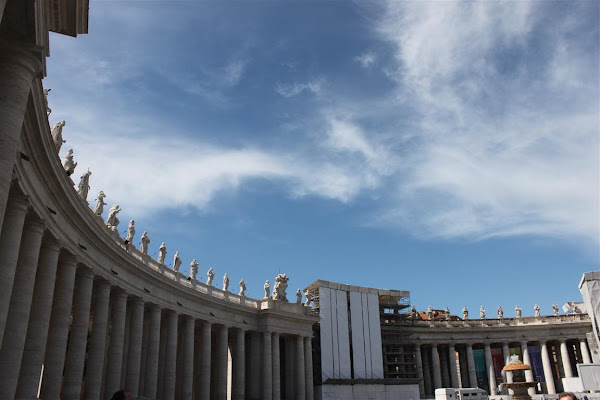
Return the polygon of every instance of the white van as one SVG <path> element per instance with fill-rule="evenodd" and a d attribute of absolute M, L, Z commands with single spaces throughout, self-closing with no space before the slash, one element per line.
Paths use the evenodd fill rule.
<path fill-rule="evenodd" d="M 488 400 L 489 396 L 485 390 L 478 388 L 464 388 L 460 389 L 450 388 L 439 388 L 435 390 L 435 400 Z"/>

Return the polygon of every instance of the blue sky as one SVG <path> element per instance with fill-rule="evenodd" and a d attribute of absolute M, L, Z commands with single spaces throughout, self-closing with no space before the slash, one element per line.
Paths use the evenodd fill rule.
<path fill-rule="evenodd" d="M 408 290 L 418 309 L 447 307 L 458 313 L 465 304 L 474 314 L 481 304 L 492 314 L 499 303 L 508 311 L 518 304 L 530 315 L 536 302 L 549 314 L 552 302 L 580 301 L 577 285 L 583 272 L 598 269 L 600 249 L 599 206 L 599 3 L 595 1 L 484 2 L 216 1 L 95 1 L 90 4 L 89 34 L 74 39 L 53 34 L 45 88 L 50 88 L 51 125 L 65 119 L 63 154 L 71 147 L 79 164 L 75 180 L 88 166 L 92 170 L 90 204 L 99 190 L 105 191 L 109 205 L 120 204 L 121 232 L 129 219 L 136 219 L 137 235 L 149 231 L 151 255 L 166 241 L 168 263 L 179 249 L 185 274 L 193 257 L 198 260 L 201 277 L 211 265 L 219 278 L 226 271 L 234 283 L 244 277 L 250 296 L 261 297 L 264 281 L 283 271 L 290 276 L 290 294 L 318 279 L 368 286 Z"/>

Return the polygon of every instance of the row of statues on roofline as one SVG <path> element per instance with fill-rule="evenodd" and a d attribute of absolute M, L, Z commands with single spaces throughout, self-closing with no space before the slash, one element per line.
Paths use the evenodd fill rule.
<path fill-rule="evenodd" d="M 276 276 L 272 295 L 269 279 L 264 284 L 265 298 L 271 298 L 277 301 L 288 302 L 286 291 L 289 278 L 283 273 Z M 63 129 L 67 122 L 63 120 L 56 123 L 52 129 L 51 136 L 57 153 L 59 153 L 62 146 L 66 141 L 63 137 Z M 122 209 L 117 205 L 113 205 L 109 210 L 105 224 L 112 231 L 118 234 L 118 226 L 120 222 L 117 215 Z M 80 178 L 77 190 L 82 199 L 86 201 L 90 187 L 89 182 L 92 173 L 89 169 Z M 63 161 L 64 170 L 68 176 L 72 176 L 78 163 L 73 160 L 73 149 L 69 149 Z M 106 194 L 101 190 L 97 195 L 93 213 L 101 218 L 104 210 Z M 135 233 L 135 221 L 131 220 L 128 226 L 124 242 L 127 246 L 132 243 Z M 150 240 L 145 230 L 140 239 L 140 253 L 147 255 Z M 195 281 L 198 273 L 198 262 L 194 258 L 189 265 L 189 279 Z M 167 252 L 164 241 L 159 248 L 157 262 L 164 264 Z M 178 272 L 181 266 L 181 260 L 179 256 L 179 250 L 175 252 L 173 263 L 173 270 Z M 214 271 L 211 266 L 207 272 L 207 285 L 213 287 Z M 43 89 L 47 116 L 52 112 L 48 105 L 48 96 L 50 89 Z M 239 282 L 239 295 L 244 297 L 247 288 L 243 278 Z M 226 272 L 223 277 L 223 290 L 228 292 L 230 280 Z M 306 299 L 305 306 L 309 306 L 313 298 L 308 290 L 304 292 Z M 298 304 L 302 304 L 302 293 L 299 288 L 296 292 L 296 299 Z"/>
<path fill-rule="evenodd" d="M 429 305 L 426 312 L 429 320 L 434 320 L 434 310 Z M 498 305 L 497 312 L 497 319 L 501 319 L 504 318 L 504 312 L 501 306 L 502 305 Z M 535 304 L 534 309 L 534 317 L 541 317 L 540 310 L 540 306 L 537 304 Z M 516 318 L 522 318 L 522 309 L 517 305 L 515 308 L 515 312 Z M 555 301 L 552 306 L 554 316 L 559 316 L 559 310 L 558 306 Z M 486 319 L 486 310 L 482 305 L 480 308 L 480 319 Z M 469 319 L 469 313 L 465 305 L 462 311 L 464 320 Z M 417 316 L 417 312 L 414 304 L 411 310 L 411 318 L 416 320 Z M 450 320 L 450 311 L 448 307 L 445 308 L 444 315 L 446 320 Z"/>

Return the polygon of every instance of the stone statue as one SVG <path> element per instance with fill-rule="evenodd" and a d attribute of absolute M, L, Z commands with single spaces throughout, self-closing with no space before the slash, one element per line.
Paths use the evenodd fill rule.
<path fill-rule="evenodd" d="M 68 176 L 72 175 L 77 165 L 77 163 L 73 161 L 73 150 L 69 149 L 66 156 L 65 155 L 64 164 L 64 169 Z"/>
<path fill-rule="evenodd" d="M 485 311 L 486 311 L 484 307 L 482 305 L 480 308 L 480 317 L 481 319 L 485 319 Z"/>
<path fill-rule="evenodd" d="M 96 215 L 100 216 L 102 215 L 104 206 L 108 204 L 103 201 L 106 196 L 103 191 L 100 191 L 97 196 L 96 203 L 95 207 L 93 211 Z"/>
<path fill-rule="evenodd" d="M 462 312 L 463 310 L 463 319 L 468 319 L 469 313 L 468 314 L 468 309 L 465 307 L 467 306 L 464 306 Z"/>
<path fill-rule="evenodd" d="M 503 310 L 501 306 L 502 305 L 498 305 L 497 313 L 498 317 L 498 319 L 502 319 L 503 317 Z"/>
<path fill-rule="evenodd" d="M 117 217 L 117 215 L 121 210 L 119 206 L 120 205 L 113 205 L 109 210 L 106 222 L 107 228 L 108 226 L 111 230 L 116 231 L 120 221 Z"/>
<path fill-rule="evenodd" d="M 245 296 L 246 286 L 246 285 L 243 278 L 239 281 L 239 295 L 241 296 Z"/>
<path fill-rule="evenodd" d="M 45 102 L 47 116 L 49 116 L 50 115 L 52 111 L 49 107 L 48 100 L 48 95 L 50 90 L 51 92 L 51 89 L 43 89 L 43 93 Z"/>
<path fill-rule="evenodd" d="M 198 264 L 196 260 L 197 259 L 193 259 L 190 264 L 189 271 L 189 277 L 194 281 L 196 280 L 198 272 Z"/>
<path fill-rule="evenodd" d="M 179 252 L 177 251 L 176 251 L 174 256 L 173 265 L 173 270 L 177 272 L 179 271 L 182 262 L 179 256 Z"/>
<path fill-rule="evenodd" d="M 269 280 L 267 280 L 264 285 L 264 290 L 265 294 L 264 298 L 269 298 L 270 296 L 270 284 Z"/>
<path fill-rule="evenodd" d="M 536 303 L 534 307 L 535 313 L 535 317 L 540 317 L 540 306 L 537 304 Z"/>
<path fill-rule="evenodd" d="M 63 140 L 62 133 L 63 128 L 66 124 L 67 123 L 63 120 L 62 122 L 57 122 L 52 130 L 51 135 L 54 144 L 56 149 L 57 153 L 60 152 L 63 143 L 66 143 L 66 140 Z"/>
<path fill-rule="evenodd" d="M 297 304 L 302 304 L 302 293 L 300 289 L 298 287 L 296 294 L 297 300 Z"/>
<path fill-rule="evenodd" d="M 207 272 L 207 284 L 208 286 L 212 286 L 214 277 L 215 275 L 214 271 L 212 267 L 211 266 Z"/>
<path fill-rule="evenodd" d="M 277 301 L 288 302 L 286 291 L 287 287 L 287 283 L 289 279 L 286 274 L 279 274 L 276 276 L 272 299 Z"/>
<path fill-rule="evenodd" d="M 306 290 L 304 293 L 306 300 L 304 304 L 304 306 L 309 307 L 310 305 L 310 303 L 313 299 L 313 297 L 309 290 Z"/>
<path fill-rule="evenodd" d="M 146 231 L 145 230 L 141 237 L 140 247 L 140 251 L 144 254 L 147 254 L 148 250 L 148 246 L 150 242 L 150 240 Z"/>
<path fill-rule="evenodd" d="M 522 309 L 517 305 L 515 308 L 516 317 L 519 318 L 521 318 L 522 313 Z"/>
<path fill-rule="evenodd" d="M 127 231 L 126 240 L 127 243 L 133 243 L 133 239 L 135 234 L 135 222 L 134 220 L 130 220 Z"/>
<path fill-rule="evenodd" d="M 554 316 L 558 316 L 559 314 L 559 309 L 556 303 L 557 302 L 554 302 L 552 308 L 554 312 Z"/>
<path fill-rule="evenodd" d="M 159 249 L 158 258 L 157 260 L 160 264 L 164 264 L 164 259 L 165 261 L 167 251 L 165 242 L 164 242 L 160 245 Z"/>
<path fill-rule="evenodd" d="M 432 321 L 434 316 L 433 313 L 432 307 L 429 305 L 427 309 L 427 312 L 428 320 Z"/>
<path fill-rule="evenodd" d="M 450 319 L 450 311 L 448 305 L 445 310 L 445 317 L 446 321 L 449 321 Z"/>
<path fill-rule="evenodd" d="M 228 291 L 228 289 L 230 281 L 228 276 L 226 272 L 223 277 L 223 291 Z"/>
<path fill-rule="evenodd" d="M 416 320 L 417 318 L 417 311 L 415 306 L 413 305 L 412 304 L 411 313 L 411 318 L 412 320 Z"/>
<path fill-rule="evenodd" d="M 92 173 L 89 170 L 83 174 L 80 178 L 80 181 L 78 185 L 78 193 L 83 199 L 87 201 L 88 190 L 90 189 L 89 184 L 89 178 Z"/>

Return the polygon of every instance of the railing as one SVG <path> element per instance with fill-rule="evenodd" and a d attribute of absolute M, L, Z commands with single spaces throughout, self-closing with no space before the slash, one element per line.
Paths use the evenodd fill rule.
<path fill-rule="evenodd" d="M 383 319 L 383 326 L 404 326 L 427 327 L 449 327 L 453 328 L 468 327 L 488 327 L 511 326 L 534 325 L 583 322 L 589 321 L 589 316 L 586 314 L 571 314 L 566 315 L 513 318 L 478 319 L 456 320 L 435 320 L 431 321 L 427 320 L 421 320 Z"/>

